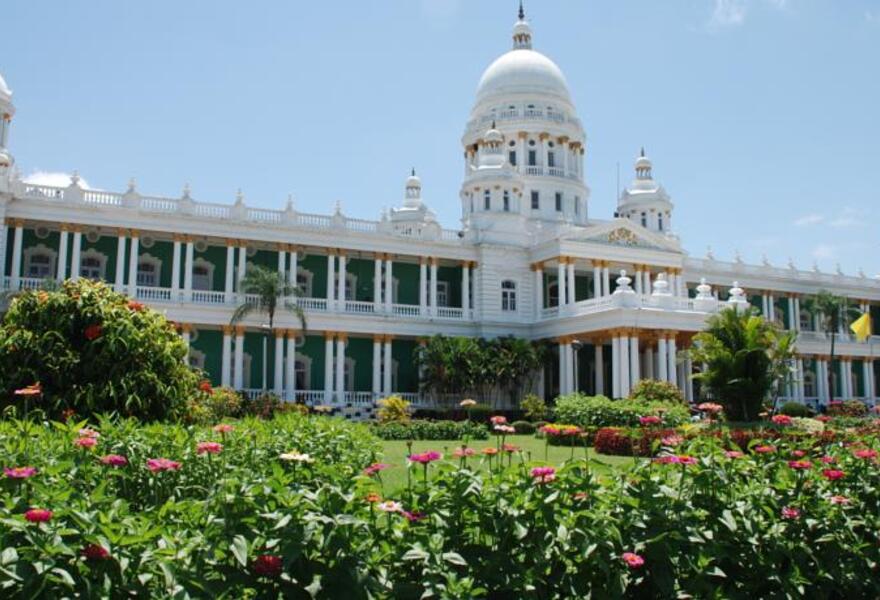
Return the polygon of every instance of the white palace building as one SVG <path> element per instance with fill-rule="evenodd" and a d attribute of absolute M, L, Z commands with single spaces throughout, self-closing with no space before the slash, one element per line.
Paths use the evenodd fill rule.
<path fill-rule="evenodd" d="M 728 304 L 753 305 L 767 318 L 798 331 L 798 357 L 783 395 L 812 405 L 828 399 L 827 374 L 832 371 L 836 398 L 876 399 L 879 367 L 872 355 L 872 343 L 857 343 L 842 326 L 833 364 L 829 362 L 830 344 L 803 300 L 823 288 L 846 297 L 880 323 L 880 280 L 773 265 L 690 257 L 675 232 L 674 203 L 652 173 L 652 162 L 642 153 L 635 161 L 634 181 L 620 195 L 617 211 L 610 220 L 592 217 L 584 171 L 586 136 L 561 69 L 533 47 L 532 30 L 522 11 L 513 29 L 512 49 L 495 60 L 483 73 L 462 139 L 461 228 L 444 230 L 422 198 L 420 178 L 408 177 L 401 205 L 375 221 L 348 218 L 338 206 L 332 215 L 301 214 L 290 201 L 280 211 L 251 207 L 240 193 L 232 205 L 195 200 L 186 186 L 179 198 L 143 194 L 133 182 L 122 193 L 86 189 L 75 174 L 66 188 L 28 183 L 15 167 L 9 133 L 15 110 L 9 88 L 0 77 L 0 214 L 7 224 L 0 232 L 0 283 L 12 290 L 39 287 L 45 279 L 98 278 L 168 314 L 190 346 L 189 361 L 207 372 L 214 383 L 249 391 L 271 390 L 287 399 L 370 410 L 376 399 L 395 392 L 423 404 L 413 350 L 429 336 L 510 336 L 553 341 L 558 351 L 539 379 L 538 391 L 548 398 L 576 390 L 622 398 L 644 377 L 674 382 L 692 402 L 698 392 L 689 376 L 693 367 L 682 353 L 710 315 Z M 301 286 L 308 327 L 304 332 L 293 314 L 281 312 L 268 344 L 260 316 L 232 328 L 229 321 L 235 307 L 248 299 L 236 287 L 251 264 L 270 266 Z"/>

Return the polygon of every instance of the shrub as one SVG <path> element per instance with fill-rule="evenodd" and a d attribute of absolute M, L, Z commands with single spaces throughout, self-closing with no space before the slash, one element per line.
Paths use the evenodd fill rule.
<path fill-rule="evenodd" d="M 843 401 L 837 401 L 829 403 L 827 410 L 828 415 L 836 417 L 862 417 L 867 416 L 869 411 L 867 406 L 862 402 L 858 400 L 847 400 Z"/>
<path fill-rule="evenodd" d="M 821 433 L 825 430 L 825 426 L 822 422 L 812 418 L 794 416 L 792 419 L 792 427 L 800 431 L 811 433 Z"/>
<path fill-rule="evenodd" d="M 377 413 L 377 418 L 380 423 L 390 423 L 394 422 L 405 423 L 410 421 L 410 414 L 409 409 L 410 403 L 398 395 L 393 395 L 378 401 L 380 407 Z"/>
<path fill-rule="evenodd" d="M 798 402 L 792 402 L 794 401 L 785 403 L 781 406 L 778 412 L 781 414 L 793 417 L 810 417 L 812 414 L 812 410 L 807 406 Z"/>
<path fill-rule="evenodd" d="M 635 400 L 611 400 L 603 396 L 589 397 L 577 393 L 557 398 L 554 414 L 556 421 L 574 424 L 582 428 L 617 427 L 635 427 L 639 425 L 639 417 L 651 415 L 661 416 L 664 426 L 673 427 L 687 422 L 689 418 L 689 409 L 681 404 L 673 404 Z"/>
<path fill-rule="evenodd" d="M 528 421 L 514 421 L 511 425 L 515 430 L 517 434 L 531 434 L 535 433 L 536 429 L 536 424 Z"/>
<path fill-rule="evenodd" d="M 685 398 L 677 386 L 669 382 L 649 379 L 643 379 L 638 382 L 632 390 L 629 397 L 632 400 L 639 400 L 651 402 L 662 402 L 672 404 L 685 404 Z"/>
<path fill-rule="evenodd" d="M 188 401 L 186 411 L 183 417 L 184 422 L 192 424 L 204 424 L 215 423 L 227 418 L 236 418 L 242 416 L 244 402 L 241 395 L 231 388 L 220 387 L 205 391 L 194 394 Z"/>
<path fill-rule="evenodd" d="M 66 281 L 55 291 L 40 290 L 24 292 L 13 299 L 0 327 L 0 389 L 4 403 L 9 403 L 14 390 L 39 381 L 44 391 L 38 405 L 52 416 L 71 410 L 81 416 L 114 411 L 122 415 L 147 420 L 182 416 L 187 402 L 196 392 L 199 378 L 185 363 L 186 346 L 171 323 L 160 313 L 115 292 L 106 284 L 85 279 Z"/>
<path fill-rule="evenodd" d="M 489 438 L 488 429 L 484 425 L 466 421 L 436 421 L 412 420 L 408 422 L 392 421 L 373 425 L 373 431 L 378 438 L 385 440 L 460 440 L 465 439 L 484 440 Z"/>
<path fill-rule="evenodd" d="M 676 431 L 672 429 L 647 429 L 643 428 L 637 429 L 632 429 L 616 427 L 606 427 L 598 430 L 593 437 L 593 445 L 596 452 L 607 455 L 630 456 L 653 456 L 663 437 L 675 435 Z"/>
<path fill-rule="evenodd" d="M 254 398 L 243 397 L 241 413 L 246 416 L 252 416 L 265 419 L 273 417 L 281 408 L 284 404 L 278 396 L 271 392 L 264 392 Z"/>
<path fill-rule="evenodd" d="M 544 399 L 534 394 L 528 394 L 521 401 L 520 406 L 523 410 L 526 417 L 532 421 L 545 419 L 547 412 L 547 407 Z"/>

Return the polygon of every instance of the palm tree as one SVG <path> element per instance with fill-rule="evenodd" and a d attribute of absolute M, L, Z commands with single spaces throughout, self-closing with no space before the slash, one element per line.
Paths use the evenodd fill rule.
<path fill-rule="evenodd" d="M 235 325 L 253 313 L 264 313 L 268 318 L 268 329 L 263 331 L 267 344 L 269 334 L 274 331 L 274 319 L 279 308 L 283 308 L 293 313 L 302 325 L 302 329 L 306 330 L 306 320 L 304 311 L 301 307 L 290 299 L 302 296 L 302 291 L 299 287 L 289 283 L 284 274 L 258 265 L 251 265 L 240 282 L 239 289 L 243 294 L 257 296 L 254 300 L 246 300 L 236 308 L 229 323 Z"/>
<path fill-rule="evenodd" d="M 834 373 L 833 364 L 835 353 L 835 344 L 836 336 L 845 317 L 859 313 L 853 307 L 849 306 L 846 298 L 836 295 L 829 291 L 822 289 L 814 297 L 807 300 L 808 310 L 812 313 L 821 316 L 821 328 L 826 334 L 830 333 L 831 343 L 827 385 L 829 392 L 829 402 L 834 401 Z"/>

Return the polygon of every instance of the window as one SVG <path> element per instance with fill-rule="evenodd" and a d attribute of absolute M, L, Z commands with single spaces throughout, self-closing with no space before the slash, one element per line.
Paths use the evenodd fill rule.
<path fill-rule="evenodd" d="M 643 227 L 647 227 L 647 216 L 645 212 L 642 212 L 641 215 L 641 224 Z"/>
<path fill-rule="evenodd" d="M 445 307 L 449 306 L 449 282 L 445 281 L 437 281 L 437 307 Z"/>
<path fill-rule="evenodd" d="M 349 392 L 354 391 L 355 360 L 350 357 L 344 357 L 344 367 L 343 378 L 345 391 Z M 336 381 L 336 362 L 334 359 L 333 364 L 333 380 Z"/>
<path fill-rule="evenodd" d="M 505 190 L 504 189 L 503 196 L 503 209 L 506 213 L 510 211 L 510 200 L 509 191 Z"/>
<path fill-rule="evenodd" d="M 531 208 L 534 210 L 539 210 L 540 206 L 539 197 L 539 192 L 536 190 L 531 190 Z"/>
<path fill-rule="evenodd" d="M 563 203 L 563 197 L 561 192 L 556 192 L 555 195 L 555 208 L 557 212 L 561 212 L 563 209 L 562 205 Z"/>
<path fill-rule="evenodd" d="M 137 277 L 136 275 L 137 286 L 146 287 L 159 287 L 161 262 L 157 259 L 147 254 L 140 256 L 138 264 Z"/>
<path fill-rule="evenodd" d="M 470 196 L 469 198 L 470 212 L 473 213 L 474 211 L 474 203 L 473 196 Z"/>
<path fill-rule="evenodd" d="M 298 269 L 297 276 L 297 285 L 302 292 L 304 297 L 312 297 L 313 293 L 313 273 L 307 270 L 302 269 Z"/>
<path fill-rule="evenodd" d="M 56 258 L 56 253 L 40 243 L 39 245 L 29 248 L 24 251 L 24 265 L 23 272 L 25 277 L 43 279 L 53 277 Z"/>
<path fill-rule="evenodd" d="M 555 153 L 553 152 L 548 152 L 548 167 L 552 168 L 556 166 L 555 163 Z"/>
<path fill-rule="evenodd" d="M 309 359 L 305 358 L 297 358 L 295 362 L 295 390 L 310 390 L 310 371 L 311 363 Z"/>
<path fill-rule="evenodd" d="M 193 262 L 192 289 L 197 290 L 206 290 L 208 291 L 213 289 L 213 283 L 214 265 L 200 257 Z"/>
<path fill-rule="evenodd" d="M 658 227 L 659 231 L 663 231 L 664 227 L 663 219 L 663 215 L 662 213 L 658 213 Z"/>
<path fill-rule="evenodd" d="M 93 249 L 88 249 L 81 254 L 80 267 L 80 277 L 92 280 L 100 280 L 105 278 L 106 256 Z"/>
<path fill-rule="evenodd" d="M 575 215 L 579 215 L 579 208 L 580 200 L 578 196 L 575 196 L 574 201 L 574 211 Z"/>
<path fill-rule="evenodd" d="M 811 371 L 807 369 L 805 364 L 804 381 L 804 394 L 806 398 L 814 397 L 818 396 L 816 382 L 816 378 L 815 374 Z"/>
<path fill-rule="evenodd" d="M 554 281 L 554 282 L 548 284 L 547 289 L 547 293 L 546 295 L 547 299 L 548 307 L 555 307 L 559 305 L 558 283 Z"/>
<path fill-rule="evenodd" d="M 528 153 L 528 166 L 536 166 L 536 151 L 534 150 L 529 150 Z"/>
<path fill-rule="evenodd" d="M 487 210 L 491 210 L 491 193 L 488 189 L 484 191 L 484 210 L 489 211 Z"/>
<path fill-rule="evenodd" d="M 510 151 L 509 154 L 509 162 L 512 166 L 516 166 L 517 164 L 516 152 L 514 151 Z"/>
<path fill-rule="evenodd" d="M 501 283 L 502 293 L 502 311 L 507 311 L 511 312 L 516 311 L 516 283 L 510 280 L 506 280 Z"/>

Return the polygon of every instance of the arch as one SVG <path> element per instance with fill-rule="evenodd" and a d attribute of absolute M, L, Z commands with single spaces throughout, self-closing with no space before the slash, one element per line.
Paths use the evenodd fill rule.
<path fill-rule="evenodd" d="M 57 252 L 43 244 L 39 244 L 28 248 L 23 251 L 23 267 L 22 272 L 24 277 L 42 279 L 55 277 L 57 260 Z"/>
<path fill-rule="evenodd" d="M 138 287 L 160 287 L 160 281 L 162 261 L 148 253 L 144 253 L 139 256 L 138 260 L 136 281 Z"/>
<path fill-rule="evenodd" d="M 193 262 L 192 285 L 192 290 L 199 290 L 208 291 L 213 290 L 213 283 L 214 279 L 215 265 L 201 257 L 198 257 Z"/>
<path fill-rule="evenodd" d="M 297 281 L 297 285 L 301 290 L 304 297 L 313 297 L 313 280 L 314 276 L 313 272 L 302 268 L 298 268 L 296 277 Z"/>
<path fill-rule="evenodd" d="M 89 248 L 81 252 L 79 269 L 80 277 L 93 280 L 102 280 L 106 279 L 106 270 L 107 256 L 93 248 Z"/>

